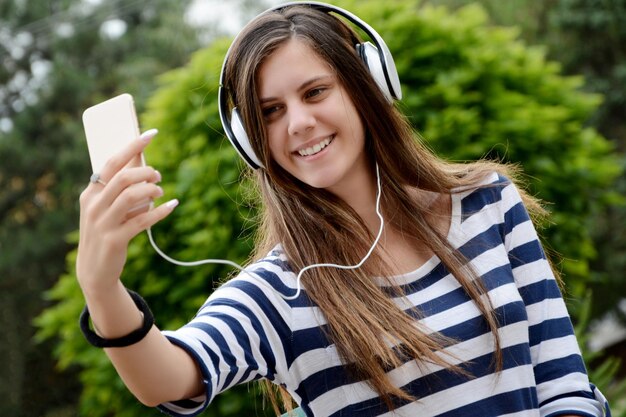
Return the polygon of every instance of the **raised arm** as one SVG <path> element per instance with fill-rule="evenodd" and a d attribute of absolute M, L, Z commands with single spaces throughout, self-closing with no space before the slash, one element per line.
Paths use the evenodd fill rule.
<path fill-rule="evenodd" d="M 80 196 L 80 236 L 76 269 L 79 284 L 83 292 L 96 333 L 104 339 L 113 339 L 125 336 L 142 326 L 144 318 L 120 280 L 127 256 L 128 244 L 132 238 L 168 215 L 177 204 L 176 199 L 148 211 L 147 205 L 142 209 L 136 209 L 142 203 L 159 197 L 164 193 L 157 184 L 161 179 L 159 173 L 150 167 L 130 167 L 130 163 L 141 154 L 152 138 L 153 133 L 144 135 L 108 161 L 100 174 L 101 182 L 91 182 Z M 129 346 L 104 349 L 130 391 L 144 404 L 152 406 L 168 401 L 192 397 L 202 393 L 201 375 L 193 359 L 183 350 L 168 341 L 153 325 L 149 332 L 140 341 Z"/>

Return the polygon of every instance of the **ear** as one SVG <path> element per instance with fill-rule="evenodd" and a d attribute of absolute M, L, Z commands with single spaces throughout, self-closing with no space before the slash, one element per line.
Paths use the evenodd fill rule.
<path fill-rule="evenodd" d="M 356 45 L 357 52 L 361 59 L 362 59 L 379 88 L 391 104 L 396 96 L 390 89 L 382 64 L 378 48 L 369 42 L 365 42 Z"/>
<path fill-rule="evenodd" d="M 229 139 L 242 158 L 243 158 L 250 167 L 254 169 L 265 168 L 263 164 L 255 153 L 252 147 L 247 134 L 244 128 L 238 109 L 234 107 L 231 113 L 230 124 L 232 131 L 232 135 L 227 135 Z"/>

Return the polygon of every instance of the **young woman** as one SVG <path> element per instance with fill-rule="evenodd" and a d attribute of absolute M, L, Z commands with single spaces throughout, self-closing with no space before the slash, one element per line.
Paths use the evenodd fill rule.
<path fill-rule="evenodd" d="M 161 196 L 160 175 L 152 167 L 124 168 L 128 162 L 148 145 L 148 134 L 111 160 L 81 195 L 81 228 L 77 274 L 97 334 L 85 328 L 89 341 L 105 350 L 127 386 L 139 400 L 175 416 L 196 415 L 220 392 L 243 382 L 264 379 L 278 386 L 289 410 L 291 397 L 308 416 L 601 416 L 609 410 L 600 393 L 590 384 L 558 285 L 528 215 L 542 215 L 540 206 L 514 185 L 511 167 L 492 163 L 450 164 L 438 158 L 422 145 L 391 101 L 400 94 L 392 59 L 378 35 L 373 32 L 377 49 L 361 43 L 354 31 L 334 14 L 340 14 L 367 31 L 372 29 L 347 12 L 325 4 L 283 6 L 262 14 L 245 27 L 229 50 L 222 74 L 222 113 L 236 109 L 223 119 L 228 136 L 254 171 L 264 204 L 255 257 L 244 271 L 215 291 L 190 323 L 176 331 L 160 331 L 152 324 L 150 311 L 138 295 L 126 290 L 120 280 L 129 239 L 167 216 L 178 202 L 174 200 L 144 213 L 127 214 L 140 201 Z"/>

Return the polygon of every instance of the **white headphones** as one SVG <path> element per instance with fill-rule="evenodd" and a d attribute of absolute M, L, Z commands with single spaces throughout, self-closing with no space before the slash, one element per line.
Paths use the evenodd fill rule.
<path fill-rule="evenodd" d="M 356 52 L 363 61 L 380 89 L 389 101 L 402 98 L 400 82 L 394 61 L 389 49 L 382 38 L 372 27 L 352 13 L 333 5 L 317 2 L 293 2 L 280 5 L 265 11 L 261 15 L 281 10 L 287 7 L 297 5 L 310 7 L 328 13 L 335 13 L 345 18 L 363 31 L 374 43 L 366 42 L 355 45 Z M 236 105 L 230 113 L 230 120 L 227 116 L 228 112 L 228 102 L 227 91 L 223 86 L 224 74 L 229 55 L 234 41 L 225 56 L 220 75 L 220 85 L 218 93 L 220 118 L 226 135 L 239 154 L 252 169 L 264 168 L 263 164 L 253 150 Z"/>

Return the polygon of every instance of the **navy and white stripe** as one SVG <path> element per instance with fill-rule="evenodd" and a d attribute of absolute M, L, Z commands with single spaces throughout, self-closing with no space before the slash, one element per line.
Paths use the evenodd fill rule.
<path fill-rule="evenodd" d="M 287 302 L 278 294 L 292 295 L 296 287 L 295 276 L 281 251 L 277 250 L 248 268 L 253 274 L 241 274 L 215 291 L 190 323 L 178 330 L 163 332 L 171 341 L 187 350 L 198 361 L 207 390 L 204 397 L 160 405 L 161 410 L 175 416 L 193 416 L 199 414 L 218 393 L 234 385 L 264 377 L 286 388 L 308 416 L 436 416 L 440 417 L 491 416 L 522 417 L 573 414 L 583 416 L 602 416 L 609 410 L 600 393 L 590 385 L 563 299 L 517 189 L 505 178 L 493 174 L 484 185 L 490 186 L 457 192 L 452 198 L 452 216 L 448 240 L 465 255 L 482 278 L 498 317 L 504 364 L 501 374 L 493 373 L 493 337 L 475 305 L 435 256 L 415 271 L 394 278 L 406 293 L 406 297 L 393 300 L 404 310 L 416 305 L 423 315 L 419 321 L 428 328 L 459 341 L 445 350 L 453 356 L 446 356 L 471 373 L 474 378 L 468 378 L 436 365 L 408 362 L 388 373 L 392 381 L 419 399 L 414 402 L 399 402 L 392 413 L 365 382 L 351 380 L 334 346 L 325 336 L 326 319 L 307 297 L 305 288 L 297 299 Z"/>

